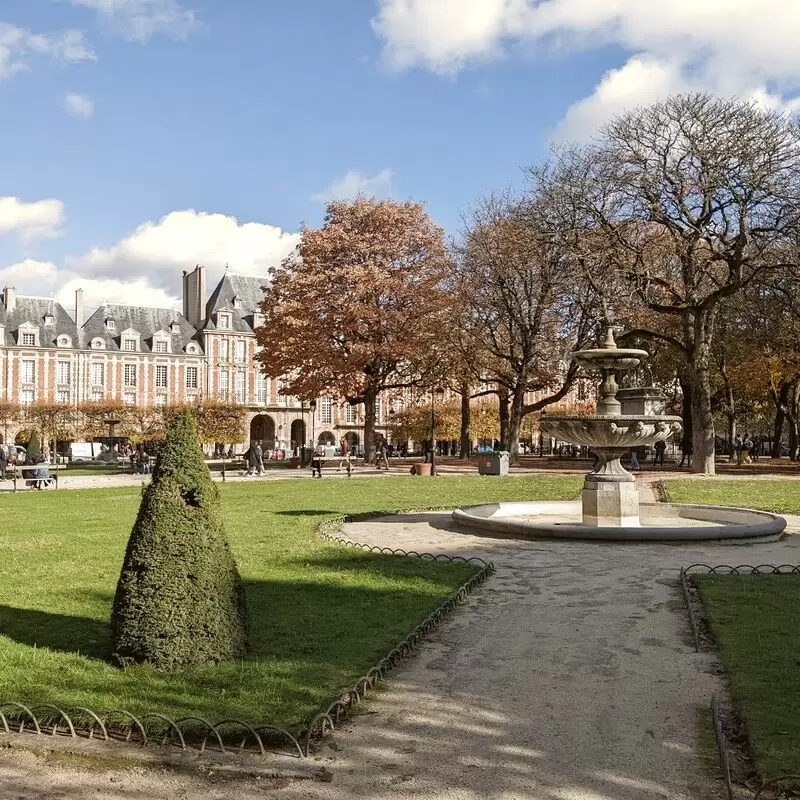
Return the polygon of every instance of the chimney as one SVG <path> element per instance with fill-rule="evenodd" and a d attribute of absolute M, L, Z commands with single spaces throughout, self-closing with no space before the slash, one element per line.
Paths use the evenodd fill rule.
<path fill-rule="evenodd" d="M 192 326 L 198 327 L 205 316 L 206 288 L 206 268 L 198 264 L 191 273 L 183 273 L 183 314 Z"/>
<path fill-rule="evenodd" d="M 16 307 L 16 288 L 7 286 L 3 290 L 3 302 L 7 312 L 13 312 Z"/>
<path fill-rule="evenodd" d="M 77 289 L 75 292 L 75 323 L 78 329 L 82 328 L 84 321 L 84 293 L 82 289 Z"/>

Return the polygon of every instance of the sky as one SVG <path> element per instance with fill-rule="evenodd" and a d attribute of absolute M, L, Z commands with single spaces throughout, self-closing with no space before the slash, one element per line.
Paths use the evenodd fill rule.
<path fill-rule="evenodd" d="M 457 235 L 470 206 L 489 191 L 522 188 L 524 166 L 543 160 L 550 145 L 569 140 L 587 141 L 615 113 L 683 91 L 709 90 L 792 112 L 800 108 L 800 0 L 442 0 L 0 0 L 0 286 L 15 286 L 19 293 L 55 297 L 71 311 L 75 288 L 84 288 L 88 308 L 106 301 L 179 308 L 181 271 L 204 263 L 212 286 L 225 270 L 262 276 L 294 248 L 301 225 L 320 226 L 327 201 L 363 194 L 422 202 L 448 234 Z"/>

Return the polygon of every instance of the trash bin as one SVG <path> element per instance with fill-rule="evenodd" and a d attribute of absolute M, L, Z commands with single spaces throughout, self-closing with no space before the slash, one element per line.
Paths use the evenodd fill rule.
<path fill-rule="evenodd" d="M 508 474 L 509 464 L 509 454 L 506 452 L 499 452 L 494 454 L 478 455 L 478 470 L 480 475 L 495 475 L 504 476 Z"/>

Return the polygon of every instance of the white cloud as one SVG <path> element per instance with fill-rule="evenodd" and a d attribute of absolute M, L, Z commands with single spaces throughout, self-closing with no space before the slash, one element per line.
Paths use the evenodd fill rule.
<path fill-rule="evenodd" d="M 615 112 L 636 103 L 647 102 L 667 92 L 687 88 L 705 89 L 725 95 L 764 99 L 779 107 L 790 107 L 792 97 L 800 88 L 800 49 L 795 45 L 800 24 L 800 2 L 787 0 L 661 0 L 655 14 L 652 3 L 641 0 L 547 0 L 380 0 L 379 12 L 372 22 L 376 34 L 384 40 L 384 59 L 395 70 L 417 66 L 440 72 L 452 72 L 487 59 L 500 57 L 509 44 L 528 43 L 551 48 L 556 44 L 561 52 L 617 45 L 630 53 L 628 62 L 604 76 L 591 96 L 573 106 L 558 131 L 583 138 Z"/>
<path fill-rule="evenodd" d="M 294 249 L 299 240 L 299 234 L 282 231 L 277 227 L 257 222 L 239 223 L 235 217 L 220 214 L 183 210 L 170 213 L 157 222 L 146 222 L 111 248 L 94 248 L 83 257 L 71 260 L 70 268 L 85 277 L 119 280 L 146 278 L 150 286 L 176 296 L 181 286 L 181 272 L 199 263 L 207 266 L 209 283 L 214 283 L 221 277 L 227 264 L 233 272 L 254 275 L 265 275 L 268 268 L 277 264 Z"/>
<path fill-rule="evenodd" d="M 334 200 L 351 200 L 361 194 L 371 196 L 377 196 L 384 195 L 390 191 L 393 174 L 392 169 L 384 169 L 371 176 L 355 171 L 349 171 L 343 176 L 337 179 L 322 191 L 312 196 L 312 201 L 325 203 Z"/>
<path fill-rule="evenodd" d="M 181 308 L 181 301 L 177 294 L 153 287 L 146 278 L 137 278 L 132 280 L 92 279 L 76 276 L 72 273 L 66 273 L 61 276 L 69 278 L 56 290 L 55 297 L 72 316 L 74 312 L 75 290 L 82 289 L 84 293 L 84 307 L 87 312 L 105 303 L 115 303 L 125 305 L 138 305 L 162 308 Z"/>
<path fill-rule="evenodd" d="M 0 286 L 8 286 L 17 287 L 23 294 L 44 295 L 49 294 L 58 277 L 57 267 L 54 263 L 40 261 L 33 259 L 26 259 L 15 264 L 0 269 Z"/>
<path fill-rule="evenodd" d="M 40 238 L 51 237 L 60 235 L 60 227 L 64 220 L 64 206 L 62 202 L 54 199 L 48 199 L 27 203 L 16 197 L 0 197 L 0 235 L 17 232 L 23 244 L 28 244 Z"/>
<path fill-rule="evenodd" d="M 145 42 L 157 34 L 164 34 L 177 39 L 184 39 L 201 27 L 194 11 L 185 8 L 176 0 L 71 0 L 72 4 L 95 10 L 112 29 L 131 41 Z"/>
<path fill-rule="evenodd" d="M 4 22 L 0 22 L 0 79 L 8 78 L 22 71 L 29 69 L 29 61 L 34 56 L 48 56 L 59 63 L 73 63 L 88 60 L 96 60 L 96 56 L 80 30 L 68 30 L 50 34 L 38 34 Z"/>
<path fill-rule="evenodd" d="M 94 112 L 94 103 L 88 98 L 79 94 L 69 93 L 64 97 L 64 108 L 74 117 L 85 120 L 90 118 Z"/>

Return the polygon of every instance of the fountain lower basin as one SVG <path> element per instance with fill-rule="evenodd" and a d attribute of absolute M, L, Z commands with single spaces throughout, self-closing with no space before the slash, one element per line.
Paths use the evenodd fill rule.
<path fill-rule="evenodd" d="M 625 541 L 676 542 L 720 540 L 757 541 L 774 541 L 782 537 L 787 521 L 777 514 L 740 508 L 700 505 L 661 503 L 639 503 L 639 524 L 624 525 L 612 527 L 583 524 L 582 519 L 582 502 L 577 501 L 525 502 L 476 505 L 457 509 L 452 516 L 457 523 L 513 538 L 590 540 L 597 541 Z"/>

